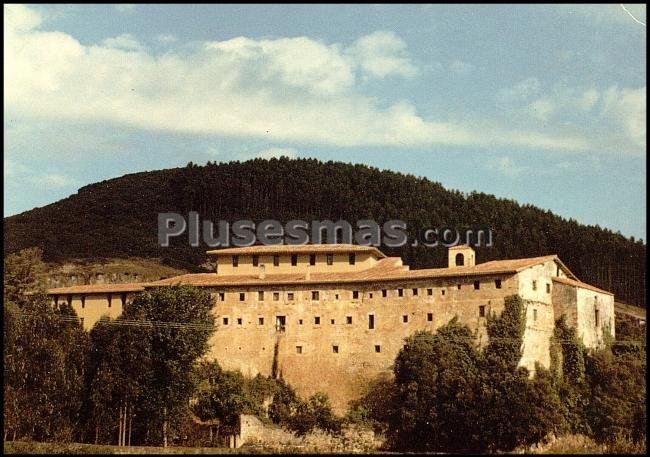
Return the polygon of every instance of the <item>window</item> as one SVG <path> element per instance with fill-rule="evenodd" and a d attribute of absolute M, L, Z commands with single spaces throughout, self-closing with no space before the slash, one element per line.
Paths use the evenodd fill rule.
<path fill-rule="evenodd" d="M 349 256 L 349 264 L 351 265 L 355 265 L 356 258 L 354 253 L 350 253 Z"/>
<path fill-rule="evenodd" d="M 252 258 L 252 262 L 254 267 L 257 267 L 259 263 L 259 256 L 257 255 L 253 255 Z"/>
<path fill-rule="evenodd" d="M 356 291 L 356 290 L 352 292 L 352 298 L 354 299 L 358 299 L 359 297 L 359 291 Z"/>
<path fill-rule="evenodd" d="M 291 266 L 297 266 L 298 256 L 296 254 L 292 254 L 291 257 Z"/>
<path fill-rule="evenodd" d="M 376 345 L 374 346 L 375 350 L 376 353 L 380 353 L 381 351 L 381 347 L 380 345 Z"/>
<path fill-rule="evenodd" d="M 461 290 L 461 284 L 458 284 L 457 287 L 458 290 Z"/>
<path fill-rule="evenodd" d="M 427 294 L 428 296 L 432 296 L 433 294 L 433 290 L 432 288 L 428 288 L 427 290 Z"/>
<path fill-rule="evenodd" d="M 352 323 L 352 316 L 346 316 L 346 324 L 351 325 Z"/>
<path fill-rule="evenodd" d="M 340 297 L 339 294 L 335 294 L 335 300 L 339 300 Z"/>
<path fill-rule="evenodd" d="M 260 325 L 264 325 L 264 319 L 263 317 L 259 317 L 258 320 L 258 324 Z"/>
<path fill-rule="evenodd" d="M 299 319 L 299 325 L 303 325 L 303 319 Z"/>
<path fill-rule="evenodd" d="M 67 301 L 68 305 L 71 305 L 72 303 L 72 295 L 68 295 L 67 297 Z"/>
<path fill-rule="evenodd" d="M 239 292 L 239 300 L 241 301 L 245 301 L 245 293 L 241 292 L 240 294 Z"/>
<path fill-rule="evenodd" d="M 223 292 L 219 292 L 219 300 L 223 302 L 224 300 L 225 302 L 225 293 Z"/>
<path fill-rule="evenodd" d="M 107 298 L 108 304 L 108 308 L 111 308 L 112 296 L 111 294 L 108 294 Z M 57 303 L 58 299 L 58 297 L 55 297 L 55 304 Z"/>
<path fill-rule="evenodd" d="M 329 266 L 333 265 L 333 254 L 329 253 L 330 254 L 326 254 L 326 259 L 328 267 Z"/>
<path fill-rule="evenodd" d="M 242 318 L 237 318 L 237 323 L 238 325 L 242 325 Z"/>
<path fill-rule="evenodd" d="M 386 289 L 382 289 L 382 297 L 385 298 L 387 297 L 387 291 Z"/>
<path fill-rule="evenodd" d="M 303 350 L 303 347 L 301 346 L 296 346 L 296 353 L 298 354 L 302 354 Z"/>
<path fill-rule="evenodd" d="M 532 282 L 532 288 L 533 290 L 537 290 L 537 282 L 538 281 L 534 280 Z"/>
<path fill-rule="evenodd" d="M 279 255 L 274 255 L 273 258 L 273 265 L 277 267 L 278 265 L 279 267 L 279 259 L 280 259 Z"/>
<path fill-rule="evenodd" d="M 285 332 L 286 324 L 286 316 L 276 316 L 276 331 L 281 333 Z"/>
<path fill-rule="evenodd" d="M 502 285 L 501 287 L 501 279 L 496 279 L 495 282 L 495 288 L 497 289 L 501 289 Z"/>
<path fill-rule="evenodd" d="M 314 319 L 314 324 L 316 325 L 320 325 L 320 316 L 315 316 Z"/>
<path fill-rule="evenodd" d="M 595 309 L 595 326 L 598 327 L 599 325 L 599 310 L 597 309 Z"/>
<path fill-rule="evenodd" d="M 403 315 L 402 317 L 403 323 L 408 323 L 408 315 Z"/>
<path fill-rule="evenodd" d="M 455 257 L 455 265 L 458 266 L 463 266 L 464 264 L 464 256 L 462 253 L 458 253 Z"/>
<path fill-rule="evenodd" d="M 474 288 L 475 290 L 479 290 L 480 288 L 480 281 L 474 281 Z"/>
<path fill-rule="evenodd" d="M 309 264 L 313 266 L 314 265 L 316 264 L 316 255 L 314 254 L 310 254 L 310 259 Z"/>
<path fill-rule="evenodd" d="M 274 301 L 278 301 L 280 297 L 280 293 L 278 292 L 274 292 L 273 295 L 273 299 Z"/>
<path fill-rule="evenodd" d="M 227 325 L 229 324 L 229 320 L 228 317 L 224 317 L 223 320 L 223 325 Z"/>
<path fill-rule="evenodd" d="M 372 299 L 373 297 L 373 293 L 371 293 L 373 292 L 369 293 L 369 298 Z"/>
<path fill-rule="evenodd" d="M 368 317 L 368 328 L 370 329 L 374 329 L 375 327 L 375 316 L 372 314 L 371 313 Z"/>
<path fill-rule="evenodd" d="M 480 305 L 479 308 L 479 317 L 485 317 L 485 305 Z"/>
<path fill-rule="evenodd" d="M 83 310 L 85 307 L 85 299 L 86 299 L 85 295 L 81 295 L 81 306 Z"/>
<path fill-rule="evenodd" d="M 441 295 L 444 296 L 445 294 L 445 289 L 442 289 L 441 291 Z"/>
<path fill-rule="evenodd" d="M 335 323 L 335 319 L 331 319 L 331 324 L 334 325 Z"/>
<path fill-rule="evenodd" d="M 288 300 L 293 301 L 294 299 L 294 293 L 292 292 L 288 292 L 287 294 L 287 298 Z"/>
<path fill-rule="evenodd" d="M 311 299 L 314 300 L 319 300 L 319 291 L 312 291 L 311 294 Z"/>
<path fill-rule="evenodd" d="M 127 298 L 127 294 L 126 293 L 122 293 L 124 294 L 121 294 L 121 302 L 123 307 L 127 306 L 126 305 Z M 71 302 L 71 298 L 70 296 L 70 300 Z"/>
<path fill-rule="evenodd" d="M 431 322 L 432 320 L 433 322 L 433 313 L 427 313 L 427 321 Z"/>
<path fill-rule="evenodd" d="M 263 301 L 264 299 L 264 291 L 258 291 L 258 301 Z"/>
<path fill-rule="evenodd" d="M 417 288 L 413 288 L 412 290 L 412 294 L 413 296 L 417 296 L 418 294 L 418 290 Z"/>
<path fill-rule="evenodd" d="M 339 346 L 337 345 L 333 345 L 332 348 L 333 353 L 337 354 L 338 352 L 339 354 Z"/>
<path fill-rule="evenodd" d="M 547 293 L 551 293 L 551 285 L 552 284 L 548 283 L 546 285 L 546 291 Z"/>
<path fill-rule="evenodd" d="M 401 289 L 398 289 L 398 297 L 403 297 L 403 289 L 399 288 Z"/>
<path fill-rule="evenodd" d="M 232 263 L 233 267 L 238 267 L 238 260 L 239 260 L 237 255 L 233 255 L 232 258 Z"/>
<path fill-rule="evenodd" d="M 533 321 L 536 321 L 537 319 L 537 309 L 533 309 Z"/>

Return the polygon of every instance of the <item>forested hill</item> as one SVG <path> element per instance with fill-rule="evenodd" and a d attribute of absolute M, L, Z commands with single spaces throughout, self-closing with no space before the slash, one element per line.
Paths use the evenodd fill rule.
<path fill-rule="evenodd" d="M 157 213 L 162 212 L 177 212 L 187 216 L 188 211 L 197 211 L 201 218 L 213 221 L 247 219 L 259 222 L 265 219 L 288 220 L 346 220 L 353 224 L 362 219 L 372 219 L 380 223 L 394 218 L 406 221 L 410 230 L 437 227 L 483 226 L 492 228 L 494 247 L 477 249 L 478 262 L 495 259 L 534 256 L 556 253 L 580 279 L 615 293 L 618 301 L 645 306 L 645 244 L 597 226 L 584 226 L 535 207 L 481 193 L 466 194 L 447 190 L 439 184 L 425 179 L 364 166 L 304 159 L 277 159 L 188 166 L 180 168 L 132 174 L 83 187 L 75 195 L 50 205 L 5 218 L 4 244 L 5 253 L 32 246 L 42 246 L 47 260 L 101 257 L 159 257 L 199 264 L 205 261 L 205 248 L 190 248 L 187 236 L 177 237 L 169 249 L 157 246 Z M 446 266 L 446 249 L 405 246 L 399 249 L 383 249 L 388 255 L 399 255 L 414 268 Z"/>

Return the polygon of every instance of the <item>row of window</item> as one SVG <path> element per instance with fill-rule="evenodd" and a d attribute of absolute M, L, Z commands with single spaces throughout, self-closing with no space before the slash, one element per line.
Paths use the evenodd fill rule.
<path fill-rule="evenodd" d="M 304 354 L 304 346 L 300 345 L 296 345 L 296 353 L 299 354 Z M 335 355 L 339 353 L 339 345 L 332 345 L 332 351 Z M 381 353 L 381 346 L 379 345 L 374 345 L 374 352 L 377 353 Z"/>
<path fill-rule="evenodd" d="M 127 296 L 126 292 L 119 295 L 123 309 L 126 306 Z M 86 299 L 86 295 L 81 295 L 80 298 L 81 304 L 81 308 L 85 310 Z M 107 303 L 107 307 L 111 309 L 112 303 L 113 298 L 112 294 L 108 294 Z M 72 303 L 72 295 L 68 295 L 66 298 L 66 301 L 71 307 Z M 54 301 L 55 305 L 58 305 L 59 296 L 54 294 Z"/>
<path fill-rule="evenodd" d="M 311 291 L 311 300 L 315 301 L 320 300 L 320 291 Z M 362 292 L 355 290 L 351 292 L 351 299 L 360 299 Z M 257 301 L 264 301 L 266 296 L 264 291 L 257 291 Z M 291 301 L 295 300 L 295 292 L 287 292 L 287 300 Z M 272 292 L 273 301 L 280 301 L 280 292 Z M 398 297 L 404 297 L 405 295 L 403 287 L 396 289 Z M 239 301 L 246 301 L 246 292 L 238 292 L 239 296 Z M 412 288 L 411 290 L 412 296 L 419 296 L 420 288 Z M 225 301 L 225 292 L 219 292 L 217 293 L 219 301 Z M 384 298 L 388 297 L 388 289 L 381 289 L 381 297 Z M 433 296 L 433 288 L 426 288 L 426 296 Z M 495 280 L 495 288 L 502 289 L 501 280 Z M 480 281 L 474 281 L 474 290 L 480 290 Z M 372 299 L 374 295 L 373 291 L 368 293 L 368 298 Z M 336 300 L 340 299 L 340 294 L 335 294 L 335 298 Z M 445 295 L 445 289 L 441 289 L 441 296 Z M 461 284 L 458 284 L 456 289 L 461 290 Z"/>
<path fill-rule="evenodd" d="M 276 319 L 276 327 L 284 329 L 285 325 L 285 321 L 284 316 L 278 316 Z M 375 329 L 375 316 L 371 313 L 368 317 L 368 329 Z M 346 325 L 353 325 L 353 316 L 346 316 L 345 321 Z M 265 325 L 265 317 L 257 317 L 257 325 Z M 314 316 L 314 325 L 321 325 L 321 316 Z M 225 327 L 231 322 L 229 317 L 222 317 L 222 322 Z M 409 323 L 409 315 L 405 313 L 402 317 L 402 323 Z M 433 322 L 433 313 L 427 313 L 427 322 Z M 236 319 L 237 325 L 243 325 L 243 319 L 240 317 Z M 480 312 L 482 317 L 484 317 L 484 310 L 485 306 L 480 306 Z M 334 319 L 330 319 L 330 324 L 335 326 L 336 320 Z M 303 319 L 298 319 L 298 325 L 303 325 Z"/>
<path fill-rule="evenodd" d="M 292 254 L 290 260 L 292 266 L 298 266 L 298 254 Z M 232 255 L 232 267 L 239 267 L 239 255 Z M 327 265 L 333 265 L 334 259 L 334 255 L 330 253 L 326 255 L 326 261 Z M 354 253 L 350 253 L 348 256 L 348 261 L 350 265 L 355 265 L 356 261 L 356 257 Z M 273 255 L 273 266 L 280 266 L 280 255 Z M 309 265 L 316 265 L 316 254 L 311 254 L 309 257 Z M 259 255 L 252 255 L 252 263 L 255 267 L 259 265 Z"/>
<path fill-rule="evenodd" d="M 534 291 L 537 290 L 537 282 L 538 281 L 534 280 L 532 282 L 532 288 Z M 551 285 L 552 284 L 548 283 L 546 285 L 546 293 L 551 293 Z"/>

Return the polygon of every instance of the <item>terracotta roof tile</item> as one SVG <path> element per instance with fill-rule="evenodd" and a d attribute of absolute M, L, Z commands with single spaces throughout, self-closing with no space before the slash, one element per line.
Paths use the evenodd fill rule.
<path fill-rule="evenodd" d="M 207 254 L 218 255 L 235 255 L 268 254 L 291 254 L 320 253 L 339 253 L 366 252 L 375 254 L 379 258 L 387 257 L 378 248 L 371 246 L 364 246 L 348 244 L 307 244 L 305 245 L 258 245 L 246 247 L 227 248 L 207 251 Z"/>
<path fill-rule="evenodd" d="M 149 283 L 124 283 L 120 284 L 101 284 L 79 285 L 48 289 L 47 293 L 50 295 L 61 294 L 97 293 L 106 293 L 113 292 L 117 293 L 122 292 L 134 292 L 143 291 L 145 286 Z"/>
<path fill-rule="evenodd" d="M 576 287 L 587 289 L 597 292 L 610 295 L 615 295 L 613 293 L 600 289 L 594 286 L 584 282 L 576 280 L 566 278 L 556 277 L 551 278 L 553 281 Z"/>

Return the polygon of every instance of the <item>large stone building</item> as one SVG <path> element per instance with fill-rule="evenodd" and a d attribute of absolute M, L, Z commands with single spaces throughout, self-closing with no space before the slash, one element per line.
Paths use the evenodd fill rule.
<path fill-rule="evenodd" d="M 368 380 L 390 369 L 404 339 L 418 330 L 434 330 L 455 317 L 476 331 L 479 343 L 485 344 L 487 337 L 484 323 L 489 312 L 502 312 L 505 297 L 519 294 L 526 302 L 526 326 L 520 364 L 534 371 L 536 361 L 547 367 L 550 363 L 549 346 L 555 320 L 564 314 L 588 348 L 602 345 L 606 331 L 614 334 L 614 298 L 612 294 L 580 281 L 555 255 L 531 258 L 492 261 L 476 264 L 474 250 L 466 246 L 449 248 L 447 268 L 410 270 L 399 257 L 387 257 L 376 248 L 352 245 L 303 245 L 299 246 L 259 246 L 223 249 L 207 252 L 216 257 L 216 272 L 184 275 L 149 283 L 85 285 L 50 289 L 49 294 L 56 300 L 66 300 L 72 305 L 88 330 L 103 315 L 117 318 L 132 296 L 149 288 L 186 284 L 207 288 L 215 299 L 216 332 L 212 338 L 208 358 L 215 359 L 226 369 L 239 370 L 250 376 L 257 374 L 271 375 L 273 368 L 304 397 L 319 391 L 328 393 L 338 413 L 346 410 L 348 400 L 358 397 Z"/>

